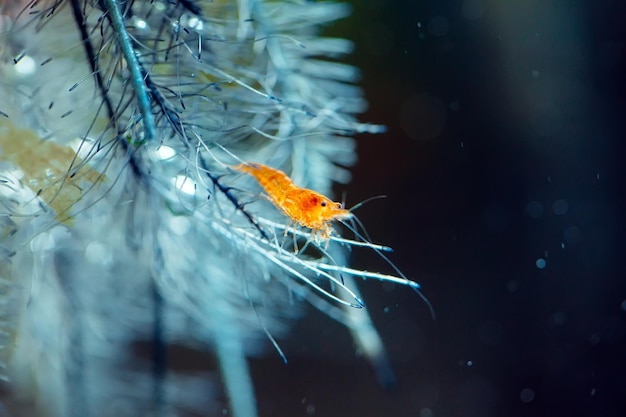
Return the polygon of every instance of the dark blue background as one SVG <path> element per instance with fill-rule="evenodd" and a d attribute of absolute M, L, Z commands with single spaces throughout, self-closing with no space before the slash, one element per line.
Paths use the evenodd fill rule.
<path fill-rule="evenodd" d="M 626 416 L 626 298 L 624 225 L 624 134 L 626 122 L 626 32 L 624 7 L 618 1 L 361 1 L 354 5 L 355 15 L 328 32 L 353 38 L 358 48 L 350 60 L 361 68 L 370 110 L 360 119 L 388 125 L 386 135 L 358 137 L 360 158 L 348 191 L 348 205 L 382 193 L 390 197 L 367 204 L 357 212 L 375 241 L 392 245 L 396 250 L 392 258 L 407 275 L 421 283 L 438 316 L 432 321 L 424 304 L 406 288 L 390 289 L 374 282 L 363 286 L 368 307 L 387 345 L 398 380 L 394 390 L 381 389 L 365 361 L 355 356 L 352 341 L 340 326 L 318 313 L 302 323 L 285 347 L 291 363 L 285 368 L 271 358 L 253 363 L 261 415 L 307 416 L 307 405 L 314 405 L 317 416 L 406 416 L 434 417 L 484 416 Z M 387 268 L 376 257 L 355 255 L 354 264 L 372 270 Z M 539 259 L 546 260 L 544 269 L 536 266 Z"/>

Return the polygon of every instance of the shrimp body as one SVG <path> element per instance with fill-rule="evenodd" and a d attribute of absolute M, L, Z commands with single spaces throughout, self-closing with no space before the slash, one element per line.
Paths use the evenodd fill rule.
<path fill-rule="evenodd" d="M 352 213 L 348 210 L 344 209 L 342 204 L 331 200 L 322 194 L 309 189 L 299 187 L 293 183 L 289 177 L 281 171 L 258 163 L 239 164 L 232 168 L 238 171 L 247 173 L 255 178 L 268 195 L 271 202 L 293 221 L 312 230 L 325 240 L 329 238 L 332 231 L 330 223 L 334 220 L 339 220 L 351 217 Z"/>

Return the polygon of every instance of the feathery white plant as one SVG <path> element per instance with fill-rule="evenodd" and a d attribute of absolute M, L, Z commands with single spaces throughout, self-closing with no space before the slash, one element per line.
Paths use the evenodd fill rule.
<path fill-rule="evenodd" d="M 349 41 L 319 37 L 319 27 L 349 13 L 347 5 L 328 2 L 252 0 L 228 1 L 37 0 L 4 4 L 0 26 L 0 200 L 1 214 L 0 267 L 2 359 L 15 394 L 33 401 L 42 416 L 168 415 L 195 403 L 203 416 L 221 413 L 199 399 L 209 397 L 203 390 L 180 390 L 175 387 L 199 382 L 167 368 L 166 346 L 173 343 L 215 351 L 234 417 L 256 416 L 254 391 L 245 359 L 268 339 L 275 343 L 301 311 L 301 298 L 351 327 L 360 346 L 378 362 L 384 362 L 384 350 L 364 310 L 352 277 L 374 278 L 420 288 L 399 272 L 397 277 L 348 268 L 343 251 L 352 244 L 382 253 L 385 247 L 333 236 L 328 249 L 310 240 L 307 230 L 286 229 L 287 222 L 274 207 L 259 198 L 260 191 L 250 178 L 235 173 L 228 167 L 242 161 L 259 161 L 287 171 L 297 184 L 328 194 L 333 181 L 346 182 L 355 156 L 351 132 L 380 132 L 377 126 L 358 123 L 353 117 L 366 106 L 359 89 L 351 84 L 357 77 L 355 68 L 333 61 L 352 50 Z M 138 358 L 130 346 L 141 340 L 151 342 L 153 358 Z"/>

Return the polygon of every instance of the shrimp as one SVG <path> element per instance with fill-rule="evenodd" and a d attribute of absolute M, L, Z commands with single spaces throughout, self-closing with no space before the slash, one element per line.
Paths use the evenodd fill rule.
<path fill-rule="evenodd" d="M 332 232 L 331 221 L 336 220 L 341 220 L 353 217 L 351 212 L 343 207 L 343 203 L 335 202 L 322 194 L 312 190 L 299 187 L 282 171 L 257 163 L 244 163 L 233 167 L 234 170 L 246 173 L 254 177 L 265 191 L 273 204 L 294 222 L 311 229 L 316 237 L 320 237 L 324 241 L 328 241 Z"/>
<path fill-rule="evenodd" d="M 336 220 L 354 219 L 360 225 L 360 221 L 352 214 L 353 210 L 373 199 L 383 198 L 386 196 L 375 196 L 356 205 L 350 210 L 345 209 L 342 203 L 334 202 L 325 196 L 315 191 L 299 187 L 283 172 L 259 163 L 244 163 L 231 167 L 237 171 L 247 173 L 255 178 L 268 195 L 270 201 L 294 222 L 311 229 L 315 238 L 319 238 L 328 244 L 332 232 L 331 221 Z M 349 275 L 380 279 L 386 281 L 405 285 L 413 289 L 426 304 L 430 311 L 432 317 L 435 318 L 435 314 L 432 304 L 420 291 L 421 285 L 409 279 L 383 252 L 391 251 L 391 248 L 374 244 L 364 230 L 365 237 L 355 227 L 346 225 L 363 243 L 352 241 L 345 241 L 355 246 L 365 246 L 372 249 L 389 265 L 393 268 L 397 276 L 361 271 L 335 265 L 318 264 L 314 267 L 327 271 L 338 271 Z"/>

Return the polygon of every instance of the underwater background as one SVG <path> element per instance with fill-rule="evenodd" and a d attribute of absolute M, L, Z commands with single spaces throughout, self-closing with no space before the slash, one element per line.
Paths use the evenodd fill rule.
<path fill-rule="evenodd" d="M 351 361 L 348 341 L 338 342 L 328 335 L 330 325 L 319 319 L 291 341 L 296 344 L 305 337 L 327 356 L 342 357 L 340 364 L 322 356 L 311 365 L 309 357 L 294 359 L 298 370 L 290 383 L 306 378 L 320 382 L 302 384 L 317 397 L 316 415 L 405 416 L 622 416 L 626 414 L 626 259 L 625 227 L 626 29 L 623 23 L 624 5 L 614 1 L 366 1 L 354 3 L 354 16 L 338 25 L 358 44 L 353 60 L 363 72 L 362 82 L 370 105 L 364 119 L 389 126 L 382 136 L 358 136 L 359 161 L 347 193 L 348 204 L 382 193 L 389 197 L 366 204 L 357 211 L 374 240 L 388 243 L 395 249 L 394 262 L 420 283 L 438 315 L 434 321 L 410 292 L 363 289 L 370 309 L 388 350 L 398 381 L 389 392 L 376 387 L 364 361 Z M 291 406 L 289 415 L 302 415 L 296 396 L 286 403 L 281 393 L 279 402 Z M 310 345 L 302 345 L 303 355 L 309 355 Z M 285 387 L 277 383 L 272 389 L 281 392 Z"/>
<path fill-rule="evenodd" d="M 62 335 L 61 364 L 72 361 L 60 391 L 45 392 L 45 376 L 26 375 L 26 384 L 40 387 L 24 394 L 7 382 L 2 388 L 0 415 L 43 416 L 155 415 L 260 417 L 335 416 L 386 417 L 497 417 L 574 416 L 617 417 L 626 415 L 626 280 L 625 205 L 626 51 L 625 6 L 618 1 L 352 0 L 352 13 L 337 22 L 332 7 L 318 15 L 323 36 L 351 39 L 355 48 L 348 56 L 340 44 L 332 61 L 347 62 L 360 70 L 358 80 L 336 68 L 336 79 L 361 86 L 369 107 L 352 111 L 330 128 L 354 130 L 357 158 L 350 183 L 343 172 L 311 170 L 301 176 L 310 184 L 333 185 L 334 199 L 350 207 L 377 195 L 386 197 L 367 202 L 355 211 L 373 241 L 394 248 L 388 258 L 419 285 L 436 312 L 432 318 L 427 304 L 408 287 L 370 280 L 358 286 L 390 362 L 383 379 L 378 376 L 343 325 L 303 302 L 293 303 L 284 293 L 252 281 L 241 304 L 233 303 L 225 316 L 236 324 L 203 314 L 191 320 L 173 306 L 164 327 L 173 333 L 164 337 L 167 360 L 159 365 L 185 377 L 166 381 L 161 388 L 171 394 L 172 403 L 154 404 L 153 380 L 162 377 L 149 362 L 164 359 L 154 346 L 151 309 L 168 286 L 179 291 L 175 284 L 157 280 L 158 290 L 151 286 L 154 272 L 138 268 L 113 271 L 108 278 L 118 285 L 131 277 L 139 281 L 128 295 L 119 287 L 89 294 L 94 305 L 74 305 L 74 288 L 86 267 L 96 269 L 75 253 L 81 242 L 73 241 L 56 256 L 73 259 L 58 292 L 69 299 L 69 313 L 92 310 L 106 317 L 103 333 L 115 332 L 113 347 L 90 346 L 101 334 L 76 348 L 88 325 L 70 320 L 53 322 L 71 330 Z M 225 361 L 213 344 L 222 333 L 206 331 L 221 324 L 227 331 L 242 328 L 242 355 L 248 363 L 256 408 L 237 414 L 219 376 Z M 374 253 L 356 250 L 348 256 L 357 269 L 393 274 L 395 270 Z M 108 404 L 120 389 L 118 378 L 128 384 L 129 407 L 104 411 L 89 404 Z M 333 2 L 215 1 L 214 6 L 251 4 L 313 6 Z M 256 92 L 241 106 L 248 115 L 271 106 Z M 289 362 L 285 364 L 261 329 L 267 324 Z M 184 294 L 202 306 L 204 293 L 193 288 Z M 270 17 L 288 28 L 298 19 L 278 15 Z M 139 293 L 146 297 L 129 309 L 122 301 Z M 135 258 L 116 255 L 119 266 L 135 265 Z M 325 139 L 350 154 L 350 144 Z M 374 125 L 354 125 L 350 116 L 361 111 L 357 120 Z M 315 87 L 305 99 L 317 104 Z M 44 399 L 66 397 L 50 407 Z M 14 319 L 1 311 L 2 325 Z M 258 118 L 253 114 L 246 119 L 253 128 Z M 386 125 L 386 132 L 376 133 L 375 125 Z M 337 164 L 350 167 L 350 155 Z M 249 276 L 259 272 L 250 260 Z M 260 312 L 248 310 L 248 299 Z M 94 374 L 80 375 L 81 366 Z M 195 2 L 156 2 L 171 5 Z M 176 211 L 168 206 L 164 218 Z M 140 204 L 155 207 L 148 198 Z M 124 326 L 114 327 L 121 315 Z M 214 73 L 203 82 L 219 79 Z"/>

